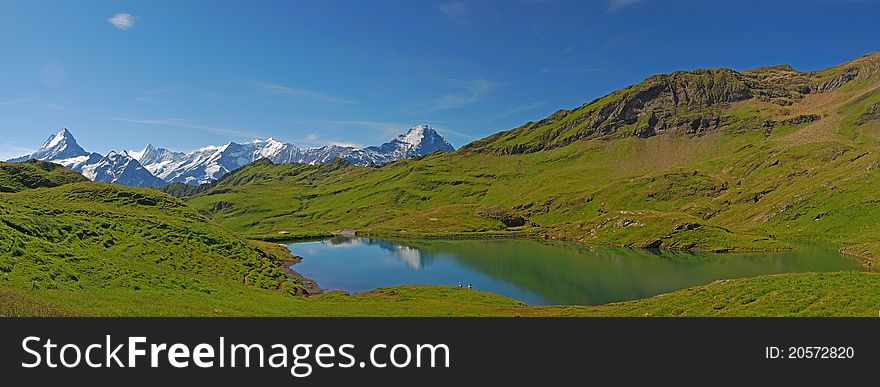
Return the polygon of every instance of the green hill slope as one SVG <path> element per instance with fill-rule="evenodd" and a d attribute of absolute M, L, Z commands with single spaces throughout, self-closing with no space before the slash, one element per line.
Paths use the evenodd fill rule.
<path fill-rule="evenodd" d="M 58 186 L 70 183 L 88 181 L 85 177 L 59 165 L 37 160 L 30 160 L 22 163 L 10 163 L 0 162 L 0 192 L 17 192 L 28 189 L 57 187 Z"/>
<path fill-rule="evenodd" d="M 288 281 L 282 266 L 290 257 L 276 251 L 268 244 L 249 242 L 220 227 L 174 198 L 152 189 L 139 189 L 86 181 L 39 189 L 26 189 L 16 193 L 0 193 L 0 287 L 38 292 L 46 290 L 74 291 L 83 303 L 100 294 L 122 290 L 143 291 L 167 291 L 209 294 L 226 289 L 252 288 L 271 289 L 280 295 L 302 293 L 298 280 Z M 23 185 L 33 186 L 33 175 L 45 179 L 39 185 L 51 186 L 61 182 L 82 180 L 51 165 L 29 163 L 0 165 L 7 174 L 5 181 L 24 181 Z M 136 298 L 126 306 L 137 308 Z M 45 166 L 48 175 L 42 173 Z"/>
<path fill-rule="evenodd" d="M 880 245 L 880 228 L 874 227 L 880 213 L 878 140 L 880 136 L 880 54 L 874 53 L 825 71 L 802 73 L 783 65 L 744 71 L 709 69 L 655 76 L 573 110 L 560 111 L 546 119 L 476 141 L 456 152 L 391 163 L 379 168 L 256 164 L 245 167 L 191 198 L 188 203 L 227 227 L 249 234 L 271 235 L 279 231 L 322 231 L 349 229 L 390 235 L 453 236 L 516 233 L 602 244 L 725 251 L 787 248 L 786 239 L 808 239 L 838 243 L 852 253 L 872 258 Z"/>

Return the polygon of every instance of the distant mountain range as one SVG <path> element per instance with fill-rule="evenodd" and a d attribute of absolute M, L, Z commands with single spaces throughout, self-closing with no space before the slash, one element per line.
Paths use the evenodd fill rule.
<path fill-rule="evenodd" d="M 161 187 L 167 183 L 154 176 L 136 160 L 124 152 L 122 153 L 111 152 L 105 156 L 85 151 L 76 141 L 72 134 L 65 127 L 47 139 L 39 150 L 33 154 L 10 160 L 10 162 L 20 162 L 33 159 L 52 162 L 81 173 L 90 180 L 131 186 L 148 187 Z"/>
<path fill-rule="evenodd" d="M 429 125 L 417 125 L 398 137 L 381 145 L 361 148 L 330 145 L 317 148 L 300 148 L 294 145 L 277 141 L 272 138 L 247 142 L 242 144 L 231 142 L 221 146 L 209 146 L 190 152 L 176 152 L 148 145 L 140 151 L 111 152 L 105 156 L 85 151 L 66 128 L 49 137 L 39 150 L 30 155 L 8 161 L 19 162 L 34 159 L 56 163 L 78 172 L 95 181 L 142 187 L 161 187 L 169 183 L 177 182 L 196 185 L 213 181 L 232 171 L 259 159 L 265 158 L 277 164 L 305 163 L 310 164 L 328 163 L 337 158 L 342 158 L 356 165 L 380 165 L 399 160 L 428 154 L 437 151 L 451 152 L 455 149 Z"/>

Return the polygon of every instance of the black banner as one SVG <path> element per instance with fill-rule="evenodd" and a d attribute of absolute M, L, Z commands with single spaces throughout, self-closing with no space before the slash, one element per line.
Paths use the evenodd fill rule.
<path fill-rule="evenodd" d="M 363 383 L 367 385 L 507 385 L 590 384 L 597 381 L 622 383 L 643 382 L 671 383 L 756 382 L 762 385 L 772 381 L 788 382 L 871 376 L 880 360 L 880 340 L 875 333 L 879 320 L 871 319 L 378 319 L 71 319 L 0 319 L 0 371 L 5 379 L 39 385 L 53 383 L 101 385 L 184 384 L 254 385 L 258 383 L 306 384 Z"/>

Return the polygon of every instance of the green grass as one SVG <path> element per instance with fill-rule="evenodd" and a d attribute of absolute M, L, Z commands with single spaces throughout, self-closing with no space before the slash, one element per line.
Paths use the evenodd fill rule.
<path fill-rule="evenodd" d="M 245 285 L 268 289 L 277 289 L 290 286 L 282 269 L 282 258 L 216 225 L 179 201 L 156 190 L 128 188 L 106 184 L 83 182 L 53 188 L 28 190 L 13 194 L 0 194 L 0 284 L 30 290 L 55 289 L 80 291 L 111 288 L 169 290 L 186 289 L 209 294 L 228 283 L 236 286 Z"/>
<path fill-rule="evenodd" d="M 169 290 L 136 290 L 115 288 L 77 291 L 69 290 L 46 290 L 30 291 L 0 286 L 0 316 L 40 315 L 47 316 L 362 316 L 484 317 L 489 316 L 529 317 L 630 316 L 634 317 L 651 316 L 851 316 L 874 317 L 880 310 L 880 275 L 860 272 L 840 272 L 773 275 L 754 278 L 722 281 L 641 300 L 597 306 L 533 307 L 495 294 L 450 287 L 410 286 L 382 288 L 367 293 L 352 295 L 336 292 L 310 298 L 282 297 L 276 292 L 250 287 L 222 288 L 210 295 L 181 289 Z"/>
<path fill-rule="evenodd" d="M 28 189 L 46 187 L 53 187 L 75 182 L 87 181 L 87 179 L 78 173 L 74 172 L 56 164 L 35 160 L 30 160 L 22 163 L 10 163 L 0 162 L 0 192 L 17 192 Z"/>

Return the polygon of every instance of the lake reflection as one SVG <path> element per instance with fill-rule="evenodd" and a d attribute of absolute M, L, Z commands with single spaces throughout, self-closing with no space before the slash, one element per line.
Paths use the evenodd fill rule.
<path fill-rule="evenodd" d="M 646 250 L 589 246 L 571 243 L 527 240 L 464 240 L 440 241 L 391 240 L 338 237 L 321 241 L 296 243 L 288 245 L 293 253 L 304 257 L 303 262 L 292 267 L 299 273 L 318 282 L 322 288 L 352 292 L 368 291 L 378 287 L 413 284 L 456 286 L 460 280 L 465 286 L 470 282 L 477 289 L 500 294 L 534 305 L 563 304 L 595 305 L 647 297 L 718 280 L 789 272 L 861 270 L 859 262 L 824 246 L 806 246 L 796 251 L 775 253 L 719 254 Z"/>

